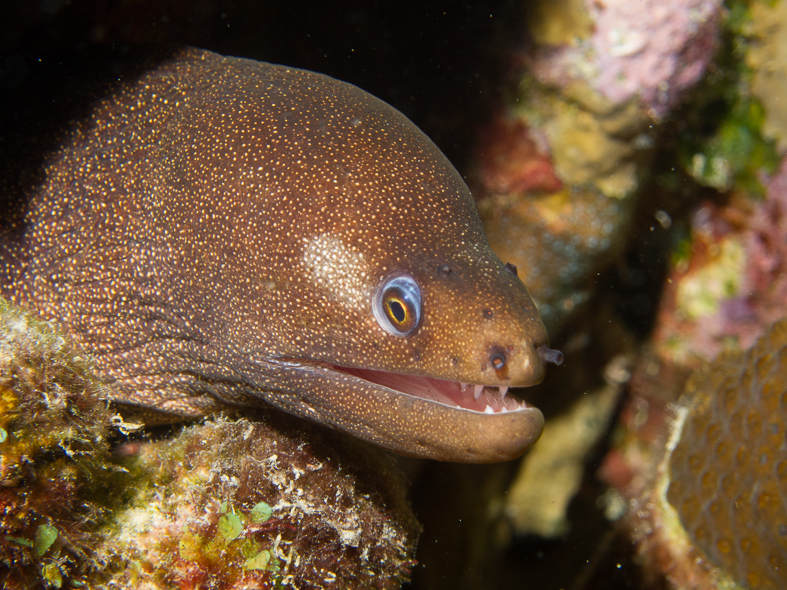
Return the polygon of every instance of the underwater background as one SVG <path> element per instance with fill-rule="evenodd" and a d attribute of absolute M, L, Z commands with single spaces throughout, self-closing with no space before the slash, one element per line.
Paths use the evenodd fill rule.
<path fill-rule="evenodd" d="M 16 93 L 28 83 L 27 57 L 98 44 L 175 43 L 313 70 L 356 84 L 401 110 L 434 140 L 469 182 L 495 253 L 518 268 L 566 362 L 535 388 L 517 392 L 543 410 L 547 424 L 541 440 L 521 461 L 479 467 L 399 459 L 286 416 L 262 412 L 143 435 L 100 402 L 106 396 L 84 356 L 54 329 L 3 303 L 0 342 L 0 580 L 4 588 L 290 588 L 535 589 L 786 588 L 787 580 L 787 260 L 787 6 L 784 0 L 554 0 L 462 2 L 264 1 L 48 0 L 0 6 L 0 87 L 7 125 Z"/>

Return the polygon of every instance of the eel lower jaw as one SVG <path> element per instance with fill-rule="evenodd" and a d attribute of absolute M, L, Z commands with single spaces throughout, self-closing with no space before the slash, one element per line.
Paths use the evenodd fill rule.
<path fill-rule="evenodd" d="M 497 414 L 522 411 L 533 407 L 508 393 L 508 386 L 497 386 L 463 383 L 427 377 L 408 375 L 367 369 L 349 368 L 330 364 L 331 369 L 389 389 L 397 393 L 439 403 L 455 409 L 484 414 Z"/>
<path fill-rule="evenodd" d="M 328 362 L 289 359 L 278 359 L 276 374 L 281 381 L 276 392 L 265 399 L 275 407 L 336 429 L 399 454 L 420 458 L 467 463 L 487 463 L 511 460 L 520 456 L 539 439 L 544 427 L 543 414 L 536 408 L 519 401 L 507 392 L 506 387 L 465 385 L 457 382 L 364 369 L 340 367 Z"/>

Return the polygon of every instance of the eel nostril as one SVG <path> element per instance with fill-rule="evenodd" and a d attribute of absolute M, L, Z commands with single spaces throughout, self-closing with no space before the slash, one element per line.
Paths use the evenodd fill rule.
<path fill-rule="evenodd" d="M 537 348 L 536 351 L 541 359 L 545 363 L 551 363 L 557 365 L 561 365 L 564 359 L 564 354 L 560 351 L 555 349 L 551 349 L 546 345 L 542 345 Z"/>
<path fill-rule="evenodd" d="M 506 361 L 505 356 L 501 353 L 498 352 L 493 354 L 490 358 L 491 365 L 497 372 L 505 367 Z"/>

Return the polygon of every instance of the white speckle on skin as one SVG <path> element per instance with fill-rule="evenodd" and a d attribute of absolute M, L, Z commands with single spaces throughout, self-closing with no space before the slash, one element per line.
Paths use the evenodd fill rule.
<path fill-rule="evenodd" d="M 344 244 L 338 237 L 327 234 L 321 234 L 308 240 L 304 249 L 303 262 L 307 270 L 322 287 L 331 292 L 336 300 L 348 306 L 356 307 L 368 305 L 371 295 L 371 290 L 368 280 L 368 265 L 363 254 L 352 247 Z"/>

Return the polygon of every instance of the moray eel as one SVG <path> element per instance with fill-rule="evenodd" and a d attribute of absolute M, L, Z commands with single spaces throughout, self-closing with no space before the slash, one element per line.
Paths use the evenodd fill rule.
<path fill-rule="evenodd" d="M 356 87 L 317 73 L 181 48 L 133 77 L 123 78 L 110 94 L 99 97 L 47 158 L 39 182 L 27 193 L 23 215 L 3 228 L 0 253 L 7 269 L 2 279 L 3 295 L 45 318 L 59 321 L 91 355 L 121 408 L 160 422 L 200 416 L 224 407 L 267 404 L 354 435 L 398 453 L 449 461 L 488 462 L 516 458 L 538 439 L 544 425 L 541 412 L 506 393 L 510 386 L 528 386 L 543 380 L 545 362 L 557 360 L 535 306 L 513 266 L 503 264 L 490 250 L 468 188 L 438 148 L 400 112 Z"/>

